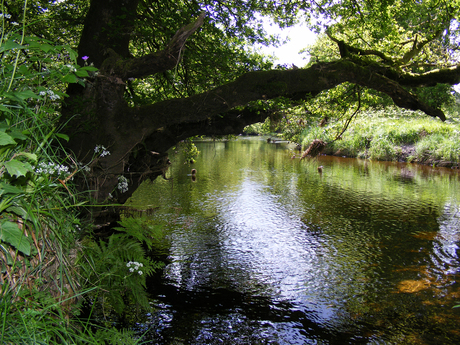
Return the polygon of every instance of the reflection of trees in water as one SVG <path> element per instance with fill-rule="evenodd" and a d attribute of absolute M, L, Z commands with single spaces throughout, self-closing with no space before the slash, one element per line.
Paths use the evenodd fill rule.
<path fill-rule="evenodd" d="M 276 310 L 284 275 L 270 275 L 270 271 L 303 275 L 302 297 L 298 294 L 281 314 L 292 327 L 300 327 L 307 336 L 310 328 L 324 334 L 324 340 L 338 343 L 339 336 L 347 336 L 336 329 L 338 324 L 348 328 L 354 339 L 382 339 L 389 341 L 417 339 L 421 342 L 437 339 L 444 344 L 450 331 L 458 327 L 450 319 L 445 322 L 435 318 L 448 318 L 452 311 L 447 305 L 454 300 L 455 275 L 446 273 L 450 269 L 458 270 L 457 248 L 459 223 L 458 206 L 443 207 L 449 197 L 458 191 L 458 180 L 447 173 L 430 173 L 416 166 L 322 157 L 313 164 L 290 159 L 290 154 L 260 140 L 253 142 L 234 142 L 197 144 L 202 154 L 195 165 L 200 177 L 195 184 L 190 182 L 190 166 L 175 163 L 174 180 L 164 191 L 171 191 L 172 203 L 165 198 L 166 204 L 174 204 L 180 211 L 172 217 L 181 230 L 175 233 L 173 254 L 179 261 L 169 266 L 169 275 L 179 279 L 172 282 L 180 295 L 193 300 L 185 306 L 167 297 L 176 324 L 167 327 L 185 327 L 196 339 L 208 331 L 223 332 L 233 319 L 232 329 L 257 334 L 264 327 L 256 323 L 263 315 L 250 310 L 254 308 L 261 311 L 267 306 Z M 269 339 L 276 339 L 283 321 L 270 321 L 266 322 L 272 326 Z M 335 317 L 322 315 L 322 302 L 327 303 L 329 312 Z M 316 170 L 319 164 L 325 167 L 321 177 Z M 231 306 L 222 301 L 227 293 Z M 425 332 L 438 332 L 442 337 L 433 336 Z M 229 233 L 229 224 L 236 229 Z M 151 195 L 159 195 L 152 189 Z"/>

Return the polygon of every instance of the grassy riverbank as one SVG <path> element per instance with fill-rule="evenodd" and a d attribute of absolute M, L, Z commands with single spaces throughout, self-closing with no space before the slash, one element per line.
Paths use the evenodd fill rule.
<path fill-rule="evenodd" d="M 360 114 L 353 121 L 339 139 L 335 140 L 343 127 L 343 122 L 332 122 L 324 127 L 314 126 L 305 129 L 300 135 L 301 144 L 305 150 L 314 139 L 320 139 L 328 143 L 323 152 L 324 154 L 377 160 L 413 162 L 437 166 L 458 167 L 460 162 L 460 119 L 449 113 L 449 120 L 445 122 L 429 117 L 424 114 L 391 107 L 380 110 L 367 111 Z"/>
<path fill-rule="evenodd" d="M 24 11 L 23 25 L 3 26 L 0 37 L 2 56 L 0 90 L 0 344 L 135 344 L 141 341 L 130 332 L 113 328 L 113 314 L 122 315 L 126 306 L 151 310 L 145 290 L 146 276 L 162 265 L 148 258 L 146 251 L 151 249 L 161 234 L 159 227 L 141 219 L 126 218 L 109 234 L 97 235 L 91 220 L 83 217 L 91 206 L 90 191 L 84 192 L 81 183 L 85 181 L 85 173 L 92 165 L 77 162 L 72 154 L 64 150 L 60 143 L 69 139 L 60 133 L 58 124 L 60 103 L 66 96 L 65 91 L 67 83 L 85 84 L 85 77 L 98 70 L 91 66 L 80 66 L 76 60 L 77 54 L 68 45 L 58 46 L 47 40 L 25 34 L 27 18 Z M 93 161 L 104 158 L 109 152 L 101 146 L 95 148 Z M 11 16 L 1 8 L 1 18 L 8 20 Z M 80 188 L 76 188 L 73 178 L 79 178 Z"/>

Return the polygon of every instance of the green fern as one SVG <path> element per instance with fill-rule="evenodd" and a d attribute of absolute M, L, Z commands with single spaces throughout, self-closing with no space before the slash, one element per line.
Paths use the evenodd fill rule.
<path fill-rule="evenodd" d="M 118 223 L 122 226 L 113 228 L 118 231 L 123 232 L 132 237 L 145 244 L 149 250 L 154 250 L 161 253 L 163 251 L 169 248 L 169 244 L 166 240 L 161 225 L 152 224 L 148 218 L 144 217 L 138 218 L 125 218 Z"/>
<path fill-rule="evenodd" d="M 128 218 L 119 223 L 123 226 L 115 228 L 120 233 L 112 234 L 107 241 L 101 240 L 97 241 L 87 240 L 84 244 L 84 254 L 80 260 L 82 276 L 86 278 L 85 285 L 99 286 L 99 295 L 104 302 L 109 304 L 117 313 L 122 313 L 127 303 L 137 305 L 147 309 L 150 307 L 145 289 L 146 285 L 146 277 L 164 266 L 163 262 L 155 262 L 146 256 L 144 245 L 151 249 L 154 241 L 154 232 L 158 228 L 145 225 L 138 219 Z"/>
<path fill-rule="evenodd" d="M 114 328 L 108 328 L 102 329 L 96 331 L 94 335 L 94 342 L 97 344 L 125 345 L 134 345 L 139 343 L 139 340 L 136 340 L 135 336 L 133 331 L 128 330 L 124 329 L 122 330 L 118 330 Z"/>

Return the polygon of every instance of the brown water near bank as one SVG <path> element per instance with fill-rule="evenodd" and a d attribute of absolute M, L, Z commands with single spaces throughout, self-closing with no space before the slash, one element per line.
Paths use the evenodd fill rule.
<path fill-rule="evenodd" d="M 426 155 L 421 158 L 417 158 L 416 150 L 414 145 L 407 144 L 398 147 L 399 149 L 399 154 L 389 161 L 394 161 L 408 163 L 424 165 L 434 167 L 441 167 L 454 169 L 458 171 L 460 168 L 459 162 L 437 159 L 427 153 Z M 324 151 L 325 154 L 332 156 L 347 158 L 357 158 L 349 155 L 346 151 L 340 150 L 335 151 L 331 149 L 326 148 Z"/>
<path fill-rule="evenodd" d="M 142 186 L 130 203 L 160 208 L 150 217 L 163 225 L 171 244 L 167 266 L 160 281 L 150 280 L 149 289 L 155 310 L 147 315 L 137 315 L 135 328 L 154 344 L 460 344 L 460 309 L 451 309 L 460 299 L 459 277 L 460 269 L 460 179 L 458 173 L 450 169 L 392 162 L 381 162 L 325 156 L 303 161 L 291 159 L 292 153 L 287 143 L 267 144 L 264 139 L 253 138 L 226 142 L 205 141 L 196 144 L 201 153 L 195 165 L 196 179 L 192 181 L 189 167 L 180 153 L 172 158 L 172 181 L 159 180 Z"/>

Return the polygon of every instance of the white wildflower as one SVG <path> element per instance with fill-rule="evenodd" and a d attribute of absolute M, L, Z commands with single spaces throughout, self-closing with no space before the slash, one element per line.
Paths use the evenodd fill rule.
<path fill-rule="evenodd" d="M 131 273 L 137 271 L 138 274 L 141 275 L 143 274 L 143 271 L 139 270 L 140 267 L 143 267 L 143 264 L 135 261 L 133 262 L 131 261 L 126 264 L 126 265 Z"/>
<path fill-rule="evenodd" d="M 57 177 L 59 178 L 63 178 L 69 175 L 69 167 L 51 162 L 47 163 L 45 162 L 41 162 L 34 168 L 36 174 L 44 174 Z"/>
<path fill-rule="evenodd" d="M 119 176 L 118 179 L 118 187 L 117 185 L 118 190 L 122 193 L 126 193 L 124 192 L 128 191 L 128 180 L 123 176 Z"/>
<path fill-rule="evenodd" d="M 101 157 L 104 157 L 111 154 L 110 153 L 103 145 L 96 145 L 95 150 L 94 148 L 95 153 L 99 153 L 100 158 Z"/>

